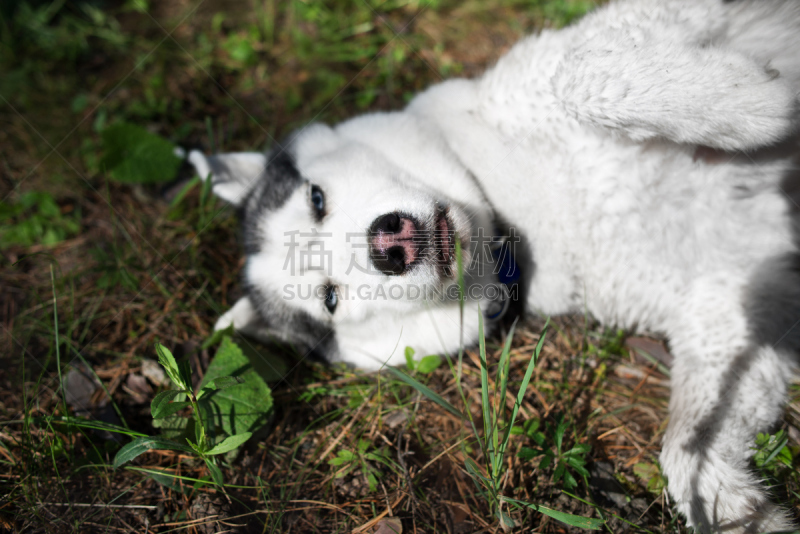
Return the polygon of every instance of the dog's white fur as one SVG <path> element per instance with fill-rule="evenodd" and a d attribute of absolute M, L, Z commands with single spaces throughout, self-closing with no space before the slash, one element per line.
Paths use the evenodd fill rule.
<path fill-rule="evenodd" d="M 480 79 L 444 81 L 417 96 L 404 111 L 363 115 L 332 128 L 316 124 L 297 133 L 288 148 L 304 182 L 277 209 L 261 211 L 245 203 L 256 182 L 263 181 L 268 158 L 260 154 L 218 156 L 228 171 L 215 173 L 212 160 L 195 151 L 189 156 L 201 176 L 214 174 L 215 194 L 254 213 L 259 249 L 248 256 L 245 279 L 250 288 L 263 288 L 276 307 L 290 307 L 275 314 L 251 297 L 244 297 L 216 324 L 313 346 L 290 316 L 294 308 L 336 332 L 328 357 L 371 369 L 403 362 L 403 347 L 412 346 L 418 355 L 455 350 L 462 341 L 458 299 L 430 296 L 376 299 L 376 292 L 419 286 L 445 288 L 456 283 L 425 262 L 401 276 L 367 274 L 348 266 L 370 264 L 369 251 L 352 238 L 385 213 L 404 212 L 430 225 L 436 205 L 447 205 L 458 240 L 466 245 L 479 229 L 491 229 L 496 215 L 521 232 L 533 256 L 526 283 L 528 309 L 546 315 L 588 312 L 605 324 L 666 334 L 674 357 L 670 419 L 660 459 L 675 503 L 691 524 L 703 531 L 755 532 L 790 528 L 786 514 L 772 503 L 748 464 L 755 433 L 767 430 L 779 418 L 794 360 L 794 351 L 778 346 L 785 332 L 766 339 L 753 329 L 759 290 L 787 272 L 775 266 L 797 252 L 789 204 L 779 185 L 793 163 L 777 157 L 758 162 L 726 156 L 713 163 L 694 156 L 699 146 L 729 151 L 752 151 L 791 137 L 800 92 L 800 3 L 789 0 L 630 0 L 611 3 L 564 30 L 543 32 L 520 42 Z M 345 285 L 353 292 L 330 314 L 321 298 L 301 299 L 286 287 Z M 287 231 L 298 230 L 295 253 L 328 244 L 330 266 L 320 269 L 298 256 L 298 264 L 287 270 Z M 462 340 L 474 344 L 476 337 L 480 300 L 466 300 Z M 311 217 L 308 182 L 324 190 L 328 212 L 319 223 Z M 468 271 L 467 286 L 494 283 L 490 276 Z M 327 235 L 314 238 L 312 228 Z"/>

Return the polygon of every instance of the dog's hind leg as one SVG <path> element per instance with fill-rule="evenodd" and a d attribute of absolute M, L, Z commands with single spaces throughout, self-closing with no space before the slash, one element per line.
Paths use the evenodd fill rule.
<path fill-rule="evenodd" d="M 687 28 L 652 17 L 642 22 L 636 17 L 629 23 L 608 21 L 610 27 L 597 31 L 590 27 L 582 35 L 581 42 L 566 54 L 551 81 L 555 97 L 567 114 L 587 125 L 604 128 L 635 141 L 663 138 L 680 143 L 702 145 L 725 150 L 749 150 L 772 144 L 789 136 L 796 125 L 799 89 L 769 65 L 767 60 L 715 42 L 710 36 L 707 43 L 687 40 Z"/>
<path fill-rule="evenodd" d="M 668 479 L 669 490 L 679 509 L 700 532 L 765 532 L 791 529 L 792 524 L 785 512 L 770 501 L 766 490 L 749 466 L 755 436 L 759 432 L 767 432 L 780 416 L 793 366 L 789 353 L 776 349 L 753 333 L 745 310 L 744 281 L 725 273 L 694 282 L 684 299 L 680 318 L 671 330 L 671 348 L 676 358 L 671 377 L 670 421 L 664 440 L 661 462 Z"/>

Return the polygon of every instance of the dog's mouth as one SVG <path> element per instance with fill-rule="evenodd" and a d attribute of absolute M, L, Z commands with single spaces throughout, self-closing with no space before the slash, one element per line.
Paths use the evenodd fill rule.
<path fill-rule="evenodd" d="M 434 219 L 433 238 L 433 244 L 434 256 L 436 267 L 440 274 L 446 277 L 451 277 L 453 274 L 453 261 L 455 254 L 455 231 L 448 215 L 448 209 L 440 207 L 436 209 L 436 214 Z"/>

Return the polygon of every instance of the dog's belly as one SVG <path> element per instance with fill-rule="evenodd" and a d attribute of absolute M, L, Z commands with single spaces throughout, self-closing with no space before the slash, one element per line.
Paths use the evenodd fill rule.
<path fill-rule="evenodd" d="M 739 281 L 743 288 L 764 261 L 793 250 L 787 200 L 781 192 L 779 182 L 789 164 L 785 161 L 758 164 L 728 163 L 710 164 L 692 159 L 693 148 L 664 143 L 654 143 L 629 152 L 624 143 L 618 153 L 632 156 L 614 161 L 597 155 L 600 166 L 588 160 L 585 168 L 577 164 L 571 179 L 575 197 L 575 227 L 579 303 L 602 321 L 626 327 L 634 326 L 659 331 L 669 330 L 674 319 L 679 316 L 688 293 L 699 279 L 720 277 Z M 604 145 L 603 149 L 613 153 L 612 147 Z"/>

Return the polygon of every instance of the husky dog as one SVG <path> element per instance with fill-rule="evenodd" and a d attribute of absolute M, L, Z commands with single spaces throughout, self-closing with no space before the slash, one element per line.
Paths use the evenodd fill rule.
<path fill-rule="evenodd" d="M 402 111 L 362 115 L 334 127 L 310 124 L 271 152 L 206 156 L 194 150 L 188 158 L 202 177 L 210 176 L 215 194 L 237 207 L 243 216 L 246 294 L 215 325 L 288 342 L 328 359 L 371 370 L 404 362 L 404 347 L 412 347 L 417 355 L 452 351 L 477 340 L 479 312 L 496 323 L 516 294 L 531 312 L 547 315 L 589 312 L 602 323 L 664 334 L 674 356 L 670 418 L 660 458 L 670 492 L 689 524 L 704 532 L 751 532 L 789 529 L 793 524 L 749 467 L 754 437 L 779 420 L 800 343 L 800 267 L 791 184 L 798 148 L 795 128 L 800 87 L 800 3 L 792 0 L 629 0 L 610 3 L 565 30 L 545 31 L 521 41 L 480 78 L 445 81 L 421 93 Z M 461 319 L 459 286 L 467 299 Z"/>

